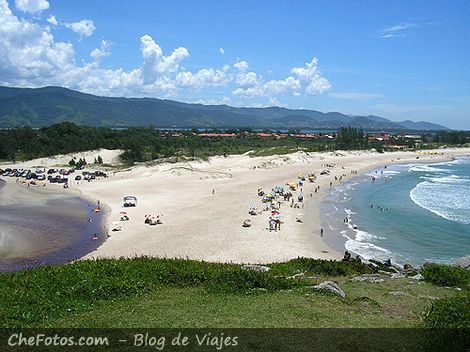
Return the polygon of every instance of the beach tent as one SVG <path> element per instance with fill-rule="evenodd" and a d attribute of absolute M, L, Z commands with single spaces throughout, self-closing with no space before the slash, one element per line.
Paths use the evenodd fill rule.
<path fill-rule="evenodd" d="M 126 207 L 135 207 L 137 204 L 137 198 L 134 196 L 125 196 L 123 199 L 123 206 Z"/>
<path fill-rule="evenodd" d="M 112 231 L 121 231 L 122 229 L 122 227 L 119 221 L 113 221 L 112 224 Z"/>
<path fill-rule="evenodd" d="M 275 197 L 271 194 L 267 194 L 263 197 L 262 202 L 267 203 L 265 202 L 269 202 L 272 201 L 274 198 Z"/>
<path fill-rule="evenodd" d="M 150 217 L 149 225 L 153 225 L 162 224 L 162 219 L 163 215 L 159 214 L 157 214 Z"/>
<path fill-rule="evenodd" d="M 297 186 L 297 183 L 293 181 L 294 182 L 290 182 L 286 184 L 291 188 L 291 189 L 295 191 Z"/>

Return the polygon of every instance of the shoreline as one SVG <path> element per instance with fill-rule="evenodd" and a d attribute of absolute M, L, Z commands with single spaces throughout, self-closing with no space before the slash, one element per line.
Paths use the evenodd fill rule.
<path fill-rule="evenodd" d="M 321 221 L 319 206 L 328 194 L 330 181 L 334 187 L 384 165 L 425 162 L 437 162 L 451 159 L 455 155 L 470 155 L 469 147 L 440 150 L 444 155 L 424 155 L 419 152 L 408 152 L 378 153 L 367 151 L 343 151 L 312 153 L 297 152 L 293 154 L 264 157 L 252 157 L 244 155 L 211 158 L 207 161 L 180 162 L 175 164 L 139 165 L 126 172 L 118 172 L 109 178 L 87 183 L 74 184 L 68 189 L 89 200 L 99 200 L 105 211 L 104 225 L 111 237 L 93 251 L 85 255 L 81 259 L 111 258 L 145 256 L 164 258 L 186 258 L 205 261 L 261 264 L 284 261 L 300 257 L 340 260 L 344 253 L 320 236 Z M 272 188 L 297 179 L 299 172 L 306 176 L 310 172 L 315 172 L 318 177 L 315 183 L 305 182 L 303 187 L 304 207 L 298 209 L 290 208 L 288 203 L 282 203 L 281 210 L 283 223 L 281 232 L 270 232 L 266 229 L 268 216 L 264 213 L 254 216 L 248 216 L 248 208 L 253 204 L 260 207 L 260 199 L 256 194 L 258 186 L 268 191 Z M 111 232 L 110 226 L 122 210 L 122 198 L 126 195 L 135 195 L 138 199 L 137 208 L 125 208 L 131 219 L 122 223 L 123 231 Z M 163 213 L 163 224 L 154 226 L 145 225 L 143 220 L 146 213 Z M 318 176 L 325 164 L 336 164 L 328 176 Z M 241 226 L 244 218 L 252 219 L 252 226 L 246 229 Z M 303 214 L 304 223 L 298 223 L 294 220 L 299 213 Z M 342 182 L 335 181 L 334 176 L 342 176 Z M 320 186 L 320 192 L 313 193 L 316 186 Z"/>
<path fill-rule="evenodd" d="M 130 257 L 137 255 L 147 255 L 155 257 L 178 258 L 185 258 L 218 262 L 254 263 L 258 264 L 288 260 L 302 256 L 338 260 L 342 258 L 343 252 L 329 246 L 327 242 L 319 236 L 320 218 L 318 206 L 325 197 L 329 181 L 335 178 L 333 174 L 312 184 L 305 183 L 306 189 L 304 193 L 306 202 L 304 209 L 288 209 L 284 227 L 290 222 L 286 230 L 288 238 L 283 239 L 276 236 L 271 246 L 269 242 L 273 238 L 266 238 L 267 242 L 259 241 L 252 241 L 255 248 L 245 248 L 238 249 L 239 238 L 231 239 L 225 235 L 226 243 L 218 243 L 217 250 L 222 250 L 225 245 L 231 247 L 229 251 L 216 255 L 210 252 L 212 245 L 207 248 L 196 246 L 198 251 L 188 250 L 187 242 L 183 246 L 163 244 L 159 238 L 149 242 L 137 229 L 137 225 L 131 231 L 136 241 L 142 239 L 151 246 L 144 247 L 131 240 L 131 236 L 117 239 L 118 233 L 96 251 L 84 257 L 84 259 Z M 417 162 L 416 156 L 420 156 L 420 162 L 439 161 L 452 159 L 453 154 L 469 154 L 468 150 L 451 149 L 446 151 L 446 156 L 426 156 L 416 152 L 388 153 L 383 154 L 364 152 L 343 152 L 313 153 L 305 160 L 300 160 L 306 156 L 301 154 L 290 171 L 289 163 L 271 169 L 267 168 L 256 172 L 267 173 L 260 183 L 251 182 L 251 189 L 254 194 L 256 190 L 255 185 L 265 185 L 270 181 L 269 189 L 279 184 L 284 184 L 286 180 L 285 174 L 289 174 L 288 180 L 296 177 L 299 168 L 305 173 L 308 169 L 307 163 L 312 163 L 311 168 L 319 172 L 319 164 L 332 162 L 336 163 L 344 157 L 352 157 L 352 164 L 356 162 L 355 157 L 360 158 L 357 173 L 362 174 L 366 173 L 371 169 L 392 163 Z M 153 167 L 146 167 L 138 166 L 122 178 L 123 183 L 137 177 L 140 182 L 150 185 L 152 180 L 161 181 L 163 188 L 168 178 L 161 176 L 169 170 L 184 170 L 174 176 L 187 180 L 186 171 L 190 175 L 198 172 L 193 170 L 201 164 L 203 167 L 220 171 L 217 164 L 227 158 L 216 158 L 205 162 L 199 162 L 183 163 Z M 236 187 L 240 185 L 239 179 L 240 175 L 234 170 L 233 166 L 244 165 L 246 169 L 240 174 L 247 175 L 246 167 L 251 168 L 253 164 L 264 164 L 287 156 L 282 156 L 251 158 L 244 156 L 235 156 L 232 163 L 228 163 L 231 167 L 222 170 L 233 173 L 226 181 Z M 178 242 L 182 239 L 189 241 L 203 237 L 200 233 L 192 234 L 190 228 L 184 226 L 188 220 L 182 225 L 187 231 L 184 236 L 167 225 L 165 229 L 165 238 L 170 241 L 173 237 L 167 235 L 176 234 Z M 234 237 L 240 234 L 241 222 L 251 202 L 247 201 L 246 206 L 239 209 L 238 217 L 240 222 L 235 226 L 225 221 L 224 225 L 233 229 Z M 210 185 L 199 185 L 200 181 L 188 181 L 191 185 L 190 189 L 205 187 L 210 194 Z M 308 194 L 315 186 L 320 184 L 322 191 L 314 196 L 313 201 L 309 198 Z M 304 213 L 305 222 L 301 224 L 295 224 L 295 215 L 299 212 Z M 96 194 L 109 195 L 91 183 L 92 193 L 96 199 Z M 269 234 L 268 230 L 263 232 L 265 226 L 258 226 L 255 231 L 257 236 Z M 115 215 L 121 208 L 115 201 L 110 206 Z M 159 225 L 154 233 L 149 231 L 143 227 L 140 229 L 150 236 L 157 235 Z M 348 162 L 346 173 L 355 167 Z M 211 230 L 208 236 L 212 239 L 217 235 Z M 211 220 L 207 223 L 209 227 L 218 221 Z M 378 160 L 365 160 L 369 155 Z M 123 250 L 124 245 L 132 245 L 129 249 Z M 209 179 L 208 183 L 217 186 L 218 182 L 212 182 Z M 166 198 L 166 193 L 154 200 Z M 190 215 L 194 216 L 195 209 L 191 209 Z M 299 157 L 298 153 L 286 157 Z M 347 176 L 342 183 L 352 178 Z M 133 187 L 129 184 L 129 189 L 139 189 Z M 294 245 L 290 244 L 290 239 L 294 240 Z M 149 196 L 153 190 L 149 187 Z M 221 202 L 222 208 L 227 202 Z M 278 172 L 277 178 L 272 176 Z M 164 216 L 164 224 L 168 221 Z M 160 249 L 154 245 L 162 245 Z M 333 154 L 335 160 L 330 160 Z M 280 235 L 285 233 L 283 228 Z M 216 194 L 220 191 L 216 187 Z M 251 196 L 251 200 L 258 197 Z M 341 171 L 339 166 L 336 171 Z M 229 193 L 223 189 L 223 193 Z M 209 198 L 207 194 L 203 198 Z M 210 207 L 207 203 L 204 207 Z"/>
<path fill-rule="evenodd" d="M 392 165 L 396 167 L 400 167 L 422 165 L 426 165 L 433 166 L 434 164 L 438 164 L 470 157 L 470 153 L 464 153 L 453 157 L 441 158 L 439 160 L 433 159 L 422 159 L 405 162 L 391 163 L 385 165 Z M 345 236 L 342 232 L 332 232 L 331 234 L 334 240 L 326 241 L 329 245 L 339 251 L 349 251 L 354 256 L 359 255 L 364 262 L 371 259 L 381 261 L 385 259 L 381 258 L 375 257 L 370 258 L 366 258 L 360 253 L 347 249 L 346 244 L 350 238 Z M 349 188 L 348 186 L 361 185 L 366 182 L 368 182 L 369 174 L 381 170 L 385 164 L 377 164 L 364 172 L 347 180 L 342 186 Z M 332 210 L 325 207 L 319 211 L 320 213 L 322 226 L 328 226 L 331 222 L 332 219 L 327 220 L 329 214 L 326 212 Z M 338 200 L 326 199 L 326 194 L 319 206 L 326 205 L 335 209 L 340 205 Z M 338 192 L 343 193 L 345 189 L 339 190 L 336 188 L 341 186 L 339 185 L 332 190 Z M 395 265 L 403 265 L 403 262 L 394 262 L 392 256 L 390 258 Z M 340 219 L 337 219 L 336 228 L 340 227 L 341 223 Z M 341 213 L 340 209 L 336 209 L 334 213 Z M 402 255 L 398 251 L 393 254 Z M 355 230 L 353 230 L 355 236 L 357 235 Z M 328 205 L 324 203 L 328 201 Z M 368 243 L 367 241 L 363 243 Z"/>
<path fill-rule="evenodd" d="M 78 259 L 99 247 L 106 238 L 104 227 L 105 218 L 103 213 L 97 215 L 92 213 L 92 204 L 89 200 L 74 193 L 68 194 L 57 189 L 38 187 L 33 186 L 29 188 L 26 185 L 0 179 L 0 208 L 2 212 L 0 217 L 2 221 L 0 235 L 0 271 L 5 272 L 18 271 L 44 265 L 53 265 L 64 264 Z M 100 238 L 96 241 L 92 241 L 90 235 L 96 232 Z M 87 218 L 94 219 L 92 223 L 87 222 Z"/>

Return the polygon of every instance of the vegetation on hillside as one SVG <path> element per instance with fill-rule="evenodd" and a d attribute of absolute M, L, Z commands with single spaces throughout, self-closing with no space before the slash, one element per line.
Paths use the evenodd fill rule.
<path fill-rule="evenodd" d="M 464 298 L 466 291 L 451 290 L 428 283 L 410 284 L 409 279 L 387 280 L 378 284 L 350 281 L 353 276 L 376 272 L 375 267 L 361 263 L 329 261 L 300 258 L 283 263 L 268 264 L 271 270 L 264 272 L 242 269 L 239 265 L 211 263 L 186 260 L 144 258 L 112 260 L 82 261 L 60 266 L 42 267 L 14 273 L 0 273 L 0 324 L 4 327 L 37 327 L 41 326 L 66 327 L 290 327 L 396 327 L 436 326 L 442 321 L 447 326 L 469 326 L 461 309 L 466 309 L 469 301 Z M 311 288 L 316 284 L 325 280 L 336 280 L 346 293 L 345 299 Z M 436 297 L 445 299 L 434 304 L 430 303 Z M 299 279 L 291 276 L 300 273 L 305 279 Z M 450 304 L 455 309 L 451 312 L 445 308 Z"/>
<path fill-rule="evenodd" d="M 235 137 L 217 137 L 207 138 L 199 135 L 197 130 L 171 131 L 162 131 L 151 127 L 138 127 L 121 130 L 81 126 L 66 122 L 36 130 L 26 127 L 0 131 L 0 159 L 15 160 L 25 160 L 61 154 L 84 151 L 102 148 L 123 150 L 122 159 L 125 163 L 141 162 L 163 158 L 176 157 L 205 158 L 216 155 L 241 154 L 252 150 L 254 155 L 269 155 L 275 153 L 289 153 L 300 150 L 310 152 L 332 150 L 357 150 L 374 148 L 381 150 L 381 144 L 376 141 L 368 141 L 362 130 L 350 127 L 341 128 L 335 139 L 320 135 L 315 138 L 299 138 L 294 135 L 294 131 L 288 136 L 282 138 L 257 136 L 251 129 L 227 130 L 226 133 L 236 133 Z M 461 144 L 470 139 L 470 132 L 442 132 L 435 137 L 438 143 L 454 143 Z M 407 145 L 409 141 L 403 140 L 403 144 Z M 216 130 L 212 132 L 221 132 Z"/>
<path fill-rule="evenodd" d="M 290 109 L 279 107 L 249 108 L 223 105 L 213 105 L 191 104 L 176 101 L 148 98 L 102 97 L 58 87 L 47 87 L 34 89 L 26 88 L 0 87 L 0 127 L 17 127 L 21 126 L 42 127 L 67 121 L 82 125 L 101 127 L 119 127 L 142 126 L 150 124 L 165 128 L 173 127 L 184 128 L 238 128 L 242 127 L 263 128 L 337 129 L 347 125 L 377 130 L 445 130 L 446 127 L 426 122 L 414 122 L 410 121 L 396 122 L 377 116 L 352 116 L 336 112 L 323 113 L 315 110 L 297 109 Z"/>

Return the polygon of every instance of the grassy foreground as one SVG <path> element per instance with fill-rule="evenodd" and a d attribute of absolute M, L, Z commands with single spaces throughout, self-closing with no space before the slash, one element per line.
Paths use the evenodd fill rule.
<path fill-rule="evenodd" d="M 210 327 L 393 327 L 452 326 L 469 327 L 468 272 L 456 270 L 463 288 L 442 287 L 429 282 L 417 281 L 409 278 L 393 279 L 383 274 L 384 282 L 374 283 L 351 281 L 352 277 L 376 272 L 374 267 L 358 263 L 326 261 L 301 258 L 284 263 L 269 264 L 271 270 L 266 273 L 241 269 L 239 265 L 209 263 L 186 260 L 136 258 L 115 260 L 82 261 L 62 266 L 38 268 L 21 272 L 0 274 L 0 318 L 2 327 Z M 336 281 L 346 294 L 344 299 L 311 287 L 327 279 Z M 301 272 L 307 277 L 301 280 L 288 277 Z M 427 275 L 434 279 L 437 269 L 433 268 L 434 275 Z"/>

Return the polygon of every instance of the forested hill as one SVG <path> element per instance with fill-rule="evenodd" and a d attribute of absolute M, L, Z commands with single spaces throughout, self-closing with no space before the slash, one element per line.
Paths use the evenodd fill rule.
<path fill-rule="evenodd" d="M 238 108 L 225 105 L 213 105 L 191 104 L 168 100 L 147 98 L 100 97 L 75 91 L 60 87 L 22 88 L 0 87 L 0 128 L 25 126 L 40 127 L 66 121 L 82 125 L 97 126 L 120 127 L 153 125 L 164 128 L 174 127 L 187 128 L 193 127 L 202 128 L 217 128 L 242 127 L 283 129 L 290 128 L 317 129 L 336 129 L 343 126 L 361 127 L 365 129 L 406 130 L 443 130 L 448 128 L 427 122 L 414 122 L 409 120 L 398 123 L 376 116 L 351 116 L 336 112 L 325 113 L 313 110 L 289 109 L 278 107 L 256 108 Z"/>

